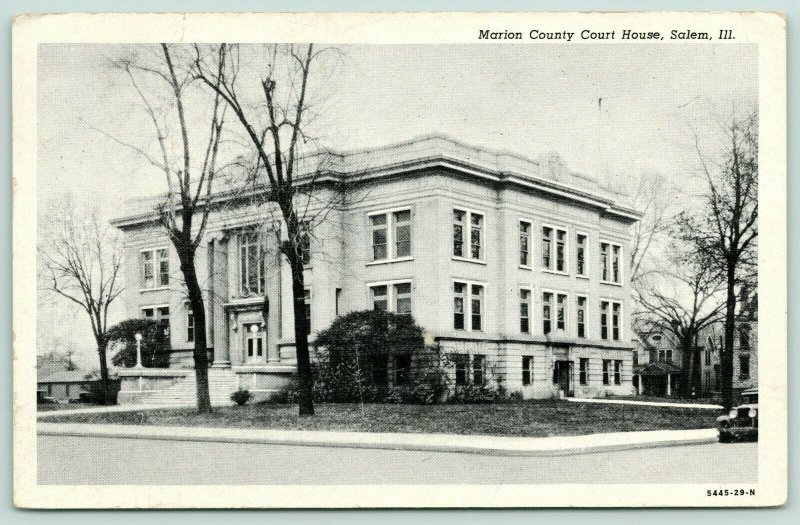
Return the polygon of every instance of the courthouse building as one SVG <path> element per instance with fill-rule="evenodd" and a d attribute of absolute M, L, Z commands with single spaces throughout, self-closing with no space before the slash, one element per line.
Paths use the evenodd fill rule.
<path fill-rule="evenodd" d="M 311 340 L 339 314 L 378 307 L 412 315 L 431 340 L 454 357 L 453 379 L 460 384 L 491 381 L 531 399 L 555 396 L 587 397 L 632 393 L 631 297 L 629 269 L 631 226 L 641 216 L 626 204 L 624 197 L 604 188 L 597 179 L 569 171 L 555 156 L 539 160 L 474 148 L 444 137 L 426 137 L 393 146 L 307 159 L 300 163 L 298 185 L 312 179 L 319 192 L 351 191 L 354 197 L 328 211 L 314 227 L 305 278 Z M 239 387 L 266 398 L 295 373 L 290 269 L 277 250 L 277 236 L 270 232 L 263 209 L 251 204 L 238 193 L 220 193 L 197 257 L 206 299 L 212 401 L 222 403 Z M 192 402 L 194 384 L 191 356 L 195 327 L 182 285 L 177 257 L 155 215 L 156 199 L 131 202 L 133 209 L 112 223 L 125 233 L 128 316 L 168 320 L 173 352 L 170 369 L 124 369 L 120 402 Z M 264 315 L 265 294 L 270 306 Z"/>

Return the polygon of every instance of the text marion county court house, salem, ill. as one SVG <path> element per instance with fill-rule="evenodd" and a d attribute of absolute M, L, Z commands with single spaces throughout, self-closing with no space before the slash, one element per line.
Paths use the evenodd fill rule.
<path fill-rule="evenodd" d="M 330 325 L 337 315 L 377 307 L 410 314 L 444 353 L 459 354 L 458 382 L 471 382 L 477 368 L 489 367 L 509 392 L 519 391 L 525 399 L 564 395 L 580 397 L 632 394 L 631 294 L 629 278 L 630 229 L 641 215 L 626 204 L 624 197 L 602 186 L 596 179 L 569 171 L 555 155 L 538 161 L 507 153 L 489 152 L 436 135 L 377 149 L 326 155 L 324 171 L 315 155 L 302 159 L 297 171 L 313 178 L 319 194 L 347 189 L 361 196 L 330 210 L 314 229 L 305 277 L 311 336 Z M 262 399 L 282 386 L 296 373 L 291 282 L 287 261 L 278 253 L 276 235 L 265 232 L 265 210 L 237 194 L 220 192 L 197 258 L 205 295 L 209 349 L 214 361 L 209 373 L 212 403 L 227 403 L 231 392 L 244 387 Z M 192 357 L 194 327 L 176 255 L 155 213 L 157 199 L 132 201 L 133 209 L 112 223 L 125 233 L 127 316 L 168 319 L 172 350 L 169 369 L 121 369 L 120 403 L 173 401 L 182 395 L 189 404 L 195 399 Z M 265 293 L 270 305 L 265 321 L 261 312 Z"/>

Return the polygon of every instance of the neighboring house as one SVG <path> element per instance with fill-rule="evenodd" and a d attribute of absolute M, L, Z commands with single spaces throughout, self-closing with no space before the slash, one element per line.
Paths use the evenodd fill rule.
<path fill-rule="evenodd" d="M 757 307 L 754 303 L 753 308 L 747 309 L 739 315 L 735 324 L 733 356 L 733 390 L 737 392 L 758 386 L 758 330 Z M 701 379 L 702 391 L 710 393 L 717 393 L 721 391 L 721 370 L 720 351 L 724 346 L 724 322 L 719 322 L 711 325 L 702 331 L 698 339 L 703 343 L 701 366 Z"/>
<path fill-rule="evenodd" d="M 91 386 L 97 380 L 92 378 L 90 373 L 84 370 L 60 370 L 58 371 L 50 371 L 44 374 L 40 373 L 37 379 L 37 390 L 45 396 L 50 397 L 58 401 L 66 402 L 78 400 L 81 393 L 86 393 L 90 392 Z"/>
<path fill-rule="evenodd" d="M 322 191 L 334 192 L 343 180 L 356 195 L 346 209 L 330 210 L 325 221 L 313 230 L 305 279 L 311 338 L 340 314 L 374 308 L 411 313 L 430 339 L 453 357 L 452 378 L 456 384 L 497 383 L 530 399 L 561 395 L 584 397 L 633 393 L 629 259 L 630 227 L 641 215 L 626 205 L 623 197 L 602 187 L 596 179 L 568 171 L 555 157 L 541 163 L 511 154 L 486 151 L 440 137 L 427 137 L 397 145 L 330 156 L 313 182 Z M 286 382 L 295 371 L 290 270 L 277 250 L 275 234 L 263 234 L 264 212 L 229 195 L 219 195 L 202 245 L 197 252 L 200 282 L 205 284 L 209 347 L 213 354 L 211 374 L 212 400 L 239 386 L 265 396 Z M 125 233 L 128 316 L 168 320 L 173 351 L 171 370 L 147 371 L 124 370 L 121 375 L 138 379 L 124 383 L 120 402 L 152 401 L 160 387 L 192 397 L 191 389 L 175 387 L 175 376 L 156 383 L 171 373 L 191 381 L 194 323 L 182 286 L 177 256 L 154 214 L 156 200 L 134 202 L 134 211 L 112 222 Z M 148 375 L 147 387 L 131 392 L 143 375 Z M 264 294 L 270 299 L 266 321 L 263 316 Z"/>
<path fill-rule="evenodd" d="M 682 373 L 682 352 L 679 345 L 675 342 L 674 337 L 670 332 L 659 330 L 653 330 L 634 337 L 634 370 L 633 385 L 638 395 L 657 396 L 668 396 L 677 395 Z"/>

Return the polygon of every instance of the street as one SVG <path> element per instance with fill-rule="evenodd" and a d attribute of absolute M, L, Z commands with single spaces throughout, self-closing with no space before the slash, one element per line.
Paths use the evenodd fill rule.
<path fill-rule="evenodd" d="M 552 457 L 514 457 L 442 452 L 426 452 L 318 447 L 86 437 L 38 436 L 38 484 L 80 485 L 85 484 L 179 485 L 270 484 L 502 484 L 571 483 L 753 483 L 757 477 L 757 443 L 693 445 Z"/>

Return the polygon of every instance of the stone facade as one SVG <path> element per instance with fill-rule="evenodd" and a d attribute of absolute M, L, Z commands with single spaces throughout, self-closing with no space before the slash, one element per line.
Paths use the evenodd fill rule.
<path fill-rule="evenodd" d="M 352 203 L 325 214 L 325 219 L 313 228 L 309 263 L 305 275 L 311 319 L 311 335 L 328 326 L 338 314 L 373 308 L 377 300 L 392 310 L 409 307 L 419 326 L 448 353 L 481 356 L 496 381 L 530 399 L 570 394 L 585 397 L 632 393 L 631 298 L 628 267 L 630 227 L 640 215 L 625 205 L 623 198 L 602 187 L 595 179 L 569 172 L 562 164 L 540 163 L 510 154 L 488 152 L 441 137 L 430 137 L 385 148 L 336 155 L 325 174 L 332 179 L 347 181 Z M 268 395 L 291 377 L 295 366 L 290 270 L 277 251 L 277 237 L 265 218 L 264 208 L 220 198 L 197 256 L 206 300 L 209 346 L 213 348 L 214 366 L 229 368 L 239 376 L 239 385 Z M 129 317 L 169 315 L 174 367 L 191 367 L 191 325 L 176 254 L 151 213 L 155 201 L 140 201 L 114 224 L 125 232 L 127 294 L 125 298 Z M 257 228 L 263 241 L 264 278 L 247 268 L 249 228 Z M 323 177 L 317 181 L 321 192 L 335 191 L 336 185 L 325 186 Z M 158 275 L 166 252 L 168 277 Z M 523 316 L 522 291 L 528 292 L 527 316 Z M 270 301 L 264 323 L 264 292 Z M 549 300 L 550 320 L 545 319 L 545 302 Z M 601 259 L 607 260 L 604 280 Z"/>

